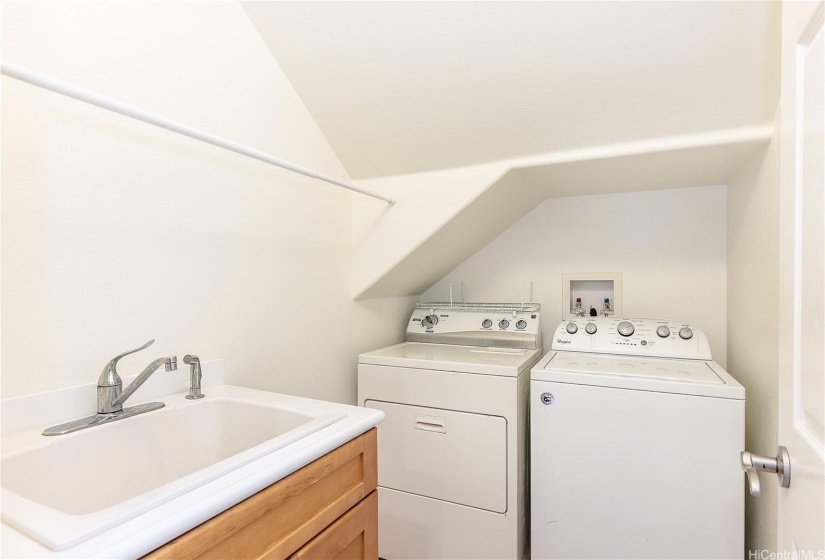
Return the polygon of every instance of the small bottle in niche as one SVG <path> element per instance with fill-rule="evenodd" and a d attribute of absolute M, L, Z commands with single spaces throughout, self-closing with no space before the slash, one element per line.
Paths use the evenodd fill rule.
<path fill-rule="evenodd" d="M 591 305 L 590 307 L 590 311 L 589 313 L 591 317 L 596 317 L 598 314 L 596 309 Z"/>

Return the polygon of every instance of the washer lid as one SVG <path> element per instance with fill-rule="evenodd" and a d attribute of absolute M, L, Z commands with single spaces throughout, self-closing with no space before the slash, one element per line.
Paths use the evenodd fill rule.
<path fill-rule="evenodd" d="M 574 352 L 558 352 L 545 357 L 532 371 L 531 379 L 539 381 L 551 381 L 578 384 L 694 395 L 745 399 L 745 389 L 713 361 L 653 358 Z"/>
<path fill-rule="evenodd" d="M 466 346 L 410 342 L 408 342 L 359 355 L 359 364 L 366 364 L 401 367 L 407 367 L 432 370 L 462 372 L 515 377 L 527 369 L 541 354 L 541 348 L 536 350 L 524 349 Z"/>

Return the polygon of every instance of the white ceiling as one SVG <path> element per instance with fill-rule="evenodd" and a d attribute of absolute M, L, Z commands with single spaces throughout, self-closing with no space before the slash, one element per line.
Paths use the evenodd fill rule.
<path fill-rule="evenodd" d="M 759 124 L 771 123 L 778 100 L 780 2 L 723 2 L 281 2 L 243 2 L 247 13 L 353 178 L 393 175 L 473 164 L 533 154 Z"/>

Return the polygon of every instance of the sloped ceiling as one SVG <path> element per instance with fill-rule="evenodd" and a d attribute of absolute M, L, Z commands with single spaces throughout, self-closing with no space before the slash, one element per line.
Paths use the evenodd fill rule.
<path fill-rule="evenodd" d="M 255 26 L 353 178 L 395 175 L 456 167 L 528 155 L 770 123 L 778 100 L 780 2 L 616 2 L 243 2 Z"/>

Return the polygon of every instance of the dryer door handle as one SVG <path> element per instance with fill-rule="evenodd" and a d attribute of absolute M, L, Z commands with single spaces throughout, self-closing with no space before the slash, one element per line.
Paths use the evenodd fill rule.
<path fill-rule="evenodd" d="M 446 434 L 446 419 L 444 418 L 421 416 L 415 416 L 415 429 L 430 432 Z"/>

